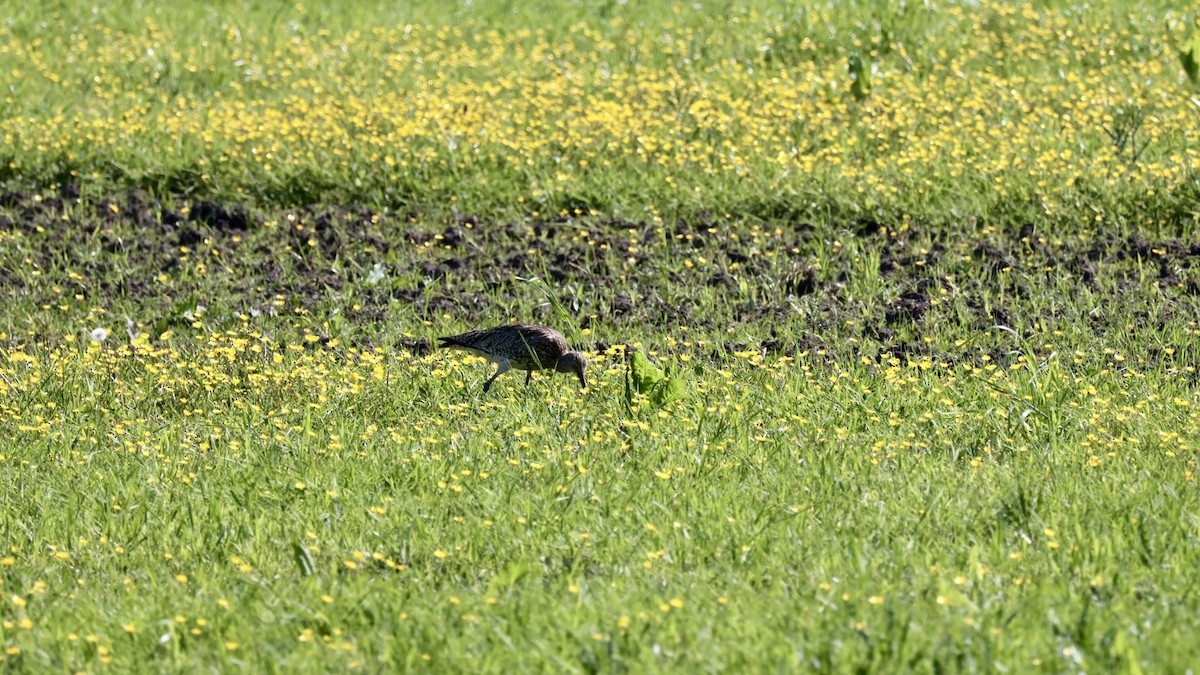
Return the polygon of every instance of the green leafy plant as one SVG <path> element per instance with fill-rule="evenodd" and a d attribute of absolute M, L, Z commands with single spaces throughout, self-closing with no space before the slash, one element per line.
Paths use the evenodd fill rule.
<path fill-rule="evenodd" d="M 627 347 L 626 362 L 625 398 L 627 409 L 632 409 L 635 397 L 639 394 L 645 395 L 655 408 L 660 408 L 681 397 L 686 392 L 685 384 L 682 378 L 668 375 L 664 370 L 654 365 L 640 352 Z"/>
<path fill-rule="evenodd" d="M 174 327 L 190 324 L 189 316 L 193 316 L 198 306 L 198 297 L 196 293 L 189 293 L 177 298 L 169 310 L 154 323 L 152 335 L 156 338 Z"/>
<path fill-rule="evenodd" d="M 1112 123 L 1103 127 L 1118 152 L 1131 157 L 1132 161 L 1136 162 L 1149 144 L 1148 140 L 1139 140 L 1138 135 L 1150 112 L 1143 106 L 1134 104 L 1114 107 L 1110 112 Z"/>
<path fill-rule="evenodd" d="M 1179 57 L 1183 68 L 1190 81 L 1197 83 L 1200 79 L 1200 32 L 1194 34 L 1179 52 Z"/>
<path fill-rule="evenodd" d="M 870 73 L 871 65 L 868 59 L 864 59 L 859 53 L 854 53 L 849 57 L 847 69 L 852 79 L 851 92 L 857 100 L 861 100 L 867 97 L 870 93 Z"/>

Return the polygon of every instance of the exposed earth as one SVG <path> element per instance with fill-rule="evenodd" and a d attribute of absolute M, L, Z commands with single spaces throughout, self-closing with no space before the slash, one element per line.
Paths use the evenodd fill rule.
<path fill-rule="evenodd" d="M 115 326 L 128 318 L 148 331 L 190 322 L 185 312 L 207 306 L 206 326 L 219 329 L 241 326 L 249 315 L 256 330 L 302 327 L 361 346 L 390 345 L 422 352 L 430 347 L 424 321 L 469 326 L 515 318 L 553 321 L 554 310 L 528 278 L 542 277 L 598 347 L 627 340 L 663 345 L 669 335 L 697 355 L 720 358 L 729 352 L 752 351 L 844 358 L 856 355 L 1005 362 L 1024 351 L 1015 335 L 1038 335 L 1036 349 L 1052 346 L 1055 330 L 1072 334 L 1072 343 L 1112 344 L 1113 335 L 1147 330 L 1160 334 L 1165 351 L 1137 356 L 1195 364 L 1191 341 L 1174 339 L 1194 332 L 1200 312 L 1200 243 L 1183 239 L 1096 234 L 1057 236 L 1029 224 L 1008 229 L 966 224 L 960 229 L 862 220 L 823 226 L 784 214 L 770 221 L 702 213 L 667 223 L 626 222 L 584 217 L 529 218 L 524 222 L 496 222 L 459 213 L 438 223 L 417 214 L 378 212 L 363 206 L 319 205 L 267 212 L 243 204 L 202 201 L 167 204 L 137 190 L 85 204 L 70 185 L 51 198 L 13 192 L 0 195 L 0 231 L 8 235 L 0 269 L 9 341 L 54 340 L 62 331 L 62 313 L 22 312 L 20 308 L 105 308 Z"/>

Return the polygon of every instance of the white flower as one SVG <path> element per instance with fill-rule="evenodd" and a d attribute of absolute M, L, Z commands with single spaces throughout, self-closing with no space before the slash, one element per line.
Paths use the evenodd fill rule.
<path fill-rule="evenodd" d="M 94 341 L 98 342 L 102 342 L 106 340 L 108 336 L 108 330 L 102 327 L 96 327 L 90 334 L 90 338 Z"/>

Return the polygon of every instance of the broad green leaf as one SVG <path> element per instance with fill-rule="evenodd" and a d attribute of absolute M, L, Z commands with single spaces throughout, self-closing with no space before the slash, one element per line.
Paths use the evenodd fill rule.
<path fill-rule="evenodd" d="M 510 588 L 522 578 L 529 573 L 529 565 L 522 561 L 518 561 L 510 564 L 492 577 L 487 586 L 487 594 L 491 596 L 498 596 L 504 591 Z"/>
<path fill-rule="evenodd" d="M 869 95 L 870 91 L 870 66 L 868 62 L 862 58 L 859 54 L 856 53 L 851 55 L 848 64 L 848 71 L 853 81 L 851 88 L 852 93 L 856 99 L 862 99 Z"/>
<path fill-rule="evenodd" d="M 302 577 L 310 576 L 315 573 L 315 564 L 310 552 L 304 544 L 300 542 L 294 542 L 292 548 L 293 558 Z"/>
<path fill-rule="evenodd" d="M 667 377 L 656 385 L 650 395 L 651 402 L 657 407 L 661 407 L 681 397 L 685 391 L 685 385 L 682 378 L 674 377 Z"/>
<path fill-rule="evenodd" d="M 1180 60 L 1185 72 L 1190 80 L 1194 83 L 1200 80 L 1200 33 L 1195 33 L 1179 52 Z"/>
<path fill-rule="evenodd" d="M 651 364 L 647 358 L 640 352 L 634 352 L 631 358 L 631 368 L 634 387 L 638 393 L 647 393 L 659 382 L 665 377 L 662 370 Z"/>

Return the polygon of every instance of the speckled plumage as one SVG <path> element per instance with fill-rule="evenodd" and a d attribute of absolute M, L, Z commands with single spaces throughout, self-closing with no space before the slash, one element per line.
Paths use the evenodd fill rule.
<path fill-rule="evenodd" d="M 544 326 L 528 324 L 512 324 L 487 329 L 475 330 L 453 336 L 439 338 L 441 346 L 465 350 L 497 364 L 497 372 L 484 384 L 484 392 L 488 391 L 496 378 L 511 368 L 515 368 L 527 371 L 526 385 L 533 371 L 546 369 L 576 374 L 582 386 L 587 387 L 585 372 L 587 361 L 583 355 L 570 349 L 563 335 L 555 329 Z"/>

